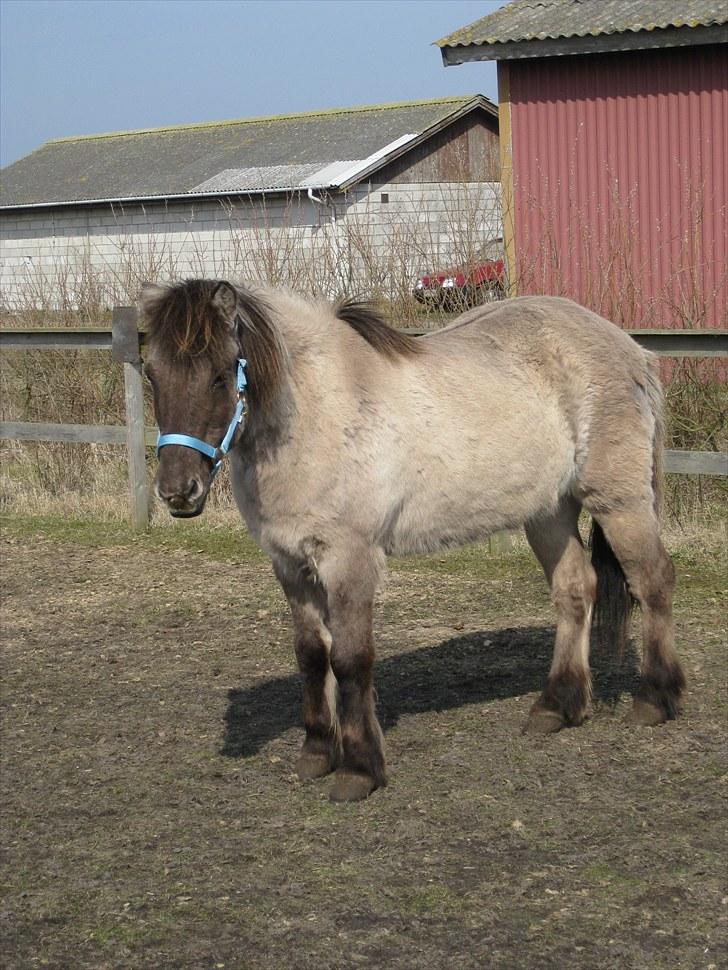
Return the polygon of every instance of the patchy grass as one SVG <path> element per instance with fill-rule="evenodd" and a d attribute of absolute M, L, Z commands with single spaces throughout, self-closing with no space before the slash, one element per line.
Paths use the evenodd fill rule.
<path fill-rule="evenodd" d="M 394 968 L 545 968 L 671 970 L 722 968 L 727 937 L 726 832 L 726 573 L 720 538 L 678 546 L 677 631 L 689 679 L 685 715 L 660 729 L 629 730 L 621 721 L 637 676 L 634 650 L 621 663 L 595 656 L 595 712 L 584 726 L 544 740 L 521 736 L 520 727 L 549 667 L 553 634 L 551 608 L 538 568 L 519 543 L 513 555 L 494 557 L 481 548 L 394 562 L 377 608 L 377 697 L 390 760 L 391 784 L 363 804 L 336 807 L 327 801 L 328 781 L 302 785 L 291 771 L 302 733 L 287 608 L 264 559 L 240 529 L 191 523 L 134 536 L 120 523 L 46 517 L 3 520 L 2 824 L 5 847 L 0 928 L 3 963 L 10 968 L 239 968 L 243 970 L 338 970 L 363 966 Z"/>
<path fill-rule="evenodd" d="M 162 551 L 186 551 L 200 553 L 219 562 L 233 562 L 239 560 L 267 562 L 266 558 L 238 522 L 226 520 L 214 527 L 196 522 L 175 523 L 172 519 L 162 527 L 140 533 L 133 533 L 126 522 L 117 518 L 63 518 L 57 515 L 6 516 L 0 516 L 0 526 L 6 534 L 17 538 L 38 537 L 94 548 L 138 548 Z"/>

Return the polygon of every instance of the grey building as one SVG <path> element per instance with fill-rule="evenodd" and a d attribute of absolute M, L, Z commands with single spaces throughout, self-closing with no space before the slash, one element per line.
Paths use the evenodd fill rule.
<path fill-rule="evenodd" d="M 52 140 L 3 170 L 0 197 L 0 301 L 9 308 L 31 300 L 44 306 L 85 300 L 84 287 L 95 287 L 101 304 L 133 298 L 141 280 L 199 275 L 260 279 L 329 294 L 376 289 L 392 297 L 411 284 L 412 276 L 435 262 L 463 259 L 500 234 L 498 112 L 485 96 L 471 96 Z"/>

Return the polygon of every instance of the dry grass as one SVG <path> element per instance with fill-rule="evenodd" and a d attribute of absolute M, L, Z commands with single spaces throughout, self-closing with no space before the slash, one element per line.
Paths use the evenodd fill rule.
<path fill-rule="evenodd" d="M 438 218 L 402 205 L 393 212 L 384 237 L 365 206 L 356 218 L 337 225 L 323 225 L 317 233 L 296 225 L 292 208 L 286 225 L 275 225 L 263 206 L 251 231 L 232 225 L 227 244 L 198 249 L 193 266 L 181 266 L 170 243 L 163 239 L 123 237 L 115 261 L 100 262 L 90 250 L 55 261 L 52 270 L 28 271 L 12 311 L 1 314 L 5 326 L 84 325 L 109 321 L 111 306 L 135 301 L 141 282 L 193 272 L 262 280 L 318 296 L 364 295 L 380 299 L 394 324 L 431 329 L 452 317 L 433 307 L 423 307 L 411 294 L 417 272 L 447 258 L 462 264 L 483 252 L 494 221 L 493 198 L 455 189 Z M 116 518 L 126 514 L 125 449 L 111 446 L 5 442 L 1 444 L 0 507 L 18 514 L 56 513 Z M 124 424 L 122 370 L 100 352 L 9 352 L 0 359 L 0 417 L 4 420 L 49 421 L 96 424 Z M 723 364 L 710 370 L 703 362 L 685 361 L 670 368 L 668 390 L 668 447 L 699 450 L 728 449 L 728 395 Z M 629 235 L 624 226 L 614 233 L 615 252 L 600 255 L 598 281 L 586 279 L 582 301 L 626 326 L 634 322 L 634 308 L 639 302 L 638 279 L 624 275 L 632 264 L 627 250 Z M 677 528 L 689 535 L 703 521 L 715 522 L 728 499 L 728 484 L 724 480 L 669 475 L 667 485 L 667 515 Z M 699 326 L 705 315 L 706 299 L 699 291 L 699 280 L 682 274 L 680 307 L 670 305 L 679 326 Z M 211 511 L 227 515 L 233 508 L 228 484 L 217 484 Z M 547 236 L 542 242 L 539 265 L 556 267 L 549 280 L 558 279 L 558 259 Z M 539 288 L 538 266 L 520 267 L 521 285 L 532 291 Z M 588 248 L 589 236 L 586 228 L 578 243 Z M 153 424 L 151 401 L 147 400 L 147 422 Z"/>

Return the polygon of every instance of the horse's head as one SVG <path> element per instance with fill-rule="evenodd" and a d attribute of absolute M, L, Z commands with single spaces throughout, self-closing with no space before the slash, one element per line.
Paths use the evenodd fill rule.
<path fill-rule="evenodd" d="M 145 372 L 153 388 L 155 414 L 161 435 L 181 435 L 216 448 L 224 437 L 236 405 L 236 363 L 239 356 L 239 338 L 235 322 L 235 291 L 229 284 L 210 281 L 189 281 L 173 285 L 146 285 L 142 291 L 141 302 L 148 329 L 148 339 L 145 357 Z M 202 512 L 211 483 L 216 460 L 193 447 L 182 444 L 169 444 L 159 449 L 159 464 L 155 482 L 156 493 L 175 517 L 191 517 Z"/>

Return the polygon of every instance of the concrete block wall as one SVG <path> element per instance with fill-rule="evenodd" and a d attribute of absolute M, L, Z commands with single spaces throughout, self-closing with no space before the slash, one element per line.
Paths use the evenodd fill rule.
<path fill-rule="evenodd" d="M 362 186 L 324 206 L 305 197 L 227 200 L 194 199 L 145 204 L 109 204 L 84 207 L 10 211 L 0 214 L 0 305 L 13 309 L 30 302 L 46 305 L 84 300 L 84 288 L 95 285 L 108 305 L 133 300 L 144 279 L 166 279 L 199 276 L 264 279 L 273 283 L 334 295 L 356 284 L 358 289 L 376 275 L 379 289 L 387 290 L 387 278 L 397 276 L 403 286 L 427 266 L 474 252 L 478 242 L 500 235 L 499 187 L 494 183 L 394 183 Z"/>
<path fill-rule="evenodd" d="M 368 263 L 369 253 L 377 251 L 382 272 L 377 288 L 391 299 L 402 298 L 412 291 L 417 276 L 425 272 L 465 263 L 473 258 L 500 251 L 498 240 L 502 234 L 499 183 L 382 183 L 358 188 L 349 194 L 345 216 L 338 224 L 340 245 L 347 254 L 350 275 L 356 288 L 357 277 L 366 278 L 371 269 Z"/>
<path fill-rule="evenodd" d="M 350 195 L 346 216 L 351 224 L 368 225 L 376 239 L 382 243 L 405 236 L 409 232 L 413 243 L 418 240 L 425 249 L 426 256 L 437 261 L 463 258 L 501 235 L 500 183 L 420 183 L 414 184 L 384 183 L 365 187 L 357 187 Z"/>

